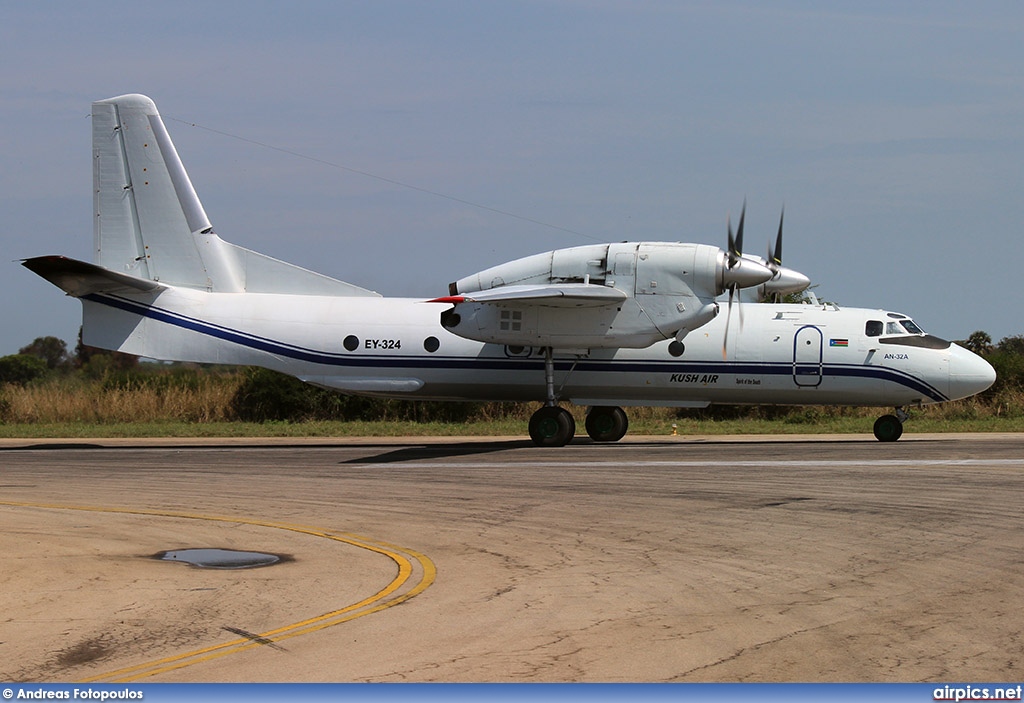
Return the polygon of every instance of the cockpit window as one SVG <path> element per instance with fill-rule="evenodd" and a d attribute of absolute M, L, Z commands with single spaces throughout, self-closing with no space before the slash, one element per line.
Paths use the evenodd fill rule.
<path fill-rule="evenodd" d="M 866 322 L 865 329 L 865 335 L 868 337 L 888 336 L 903 335 L 923 335 L 926 333 L 908 317 L 889 313 L 889 317 L 899 317 L 899 322 L 891 320 L 884 322 L 876 320 L 870 320 Z"/>
<path fill-rule="evenodd" d="M 924 331 L 909 318 L 903 317 L 899 322 L 893 321 L 887 321 L 884 325 L 884 332 L 886 336 L 895 335 L 924 335 Z M 866 334 L 869 336 L 879 336 L 882 332 L 883 322 L 869 321 L 867 324 Z M 874 329 L 878 331 L 873 333 Z"/>
<path fill-rule="evenodd" d="M 919 327 L 910 319 L 905 319 L 900 323 L 907 332 L 911 334 L 924 334 L 924 331 Z"/>

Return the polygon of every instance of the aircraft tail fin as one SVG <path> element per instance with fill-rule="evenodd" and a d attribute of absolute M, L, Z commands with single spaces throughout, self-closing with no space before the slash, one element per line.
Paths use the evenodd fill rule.
<path fill-rule="evenodd" d="M 373 292 L 223 241 L 214 231 L 153 101 L 144 95 L 129 94 L 93 103 L 94 244 L 96 264 L 110 271 L 165 284 L 219 292 L 246 292 L 352 296 L 379 296 Z"/>

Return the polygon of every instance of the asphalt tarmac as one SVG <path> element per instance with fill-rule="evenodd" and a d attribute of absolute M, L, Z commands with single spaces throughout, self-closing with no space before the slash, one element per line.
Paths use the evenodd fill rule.
<path fill-rule="evenodd" d="M 279 440 L 3 440 L 0 455 L 0 679 L 8 681 L 516 681 L 1007 681 L 1019 679 L 1024 652 L 1024 435 L 910 435 L 886 445 L 865 437 L 628 438 L 611 446 L 580 440 L 565 448 L 539 450 L 523 439 Z M 205 569 L 156 558 L 165 551 L 191 548 L 257 551 L 283 557 L 271 566 L 235 570 Z"/>

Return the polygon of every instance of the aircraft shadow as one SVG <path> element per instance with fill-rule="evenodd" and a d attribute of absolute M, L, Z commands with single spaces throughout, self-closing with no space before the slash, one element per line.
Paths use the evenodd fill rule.
<path fill-rule="evenodd" d="M 409 446 L 396 449 L 391 445 L 363 445 L 369 449 L 375 446 L 389 450 L 377 455 L 350 459 L 340 462 L 340 464 L 380 464 L 443 458 L 461 457 L 479 455 L 516 449 L 535 448 L 531 440 L 501 440 L 485 442 L 474 442 Z"/>

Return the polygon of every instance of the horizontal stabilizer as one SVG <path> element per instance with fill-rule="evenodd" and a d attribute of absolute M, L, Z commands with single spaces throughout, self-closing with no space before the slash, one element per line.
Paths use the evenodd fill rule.
<path fill-rule="evenodd" d="M 101 266 L 61 256 L 51 255 L 22 260 L 22 265 L 63 290 L 70 296 L 77 297 L 95 293 L 123 293 L 156 292 L 167 287 L 157 282 L 111 271 Z"/>
<path fill-rule="evenodd" d="M 571 284 L 523 285 L 502 286 L 465 295 L 448 296 L 435 299 L 429 302 L 459 303 L 464 302 L 491 303 L 506 303 L 511 302 L 532 303 L 552 307 L 595 307 L 616 305 L 628 297 L 623 291 L 607 286 L 582 283 Z"/>

